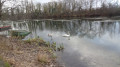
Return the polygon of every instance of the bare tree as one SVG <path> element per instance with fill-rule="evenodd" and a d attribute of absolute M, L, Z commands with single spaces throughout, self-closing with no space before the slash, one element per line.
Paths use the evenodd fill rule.
<path fill-rule="evenodd" d="M 3 7 L 6 2 L 10 2 L 15 1 L 17 0 L 0 0 L 0 21 L 2 17 L 2 15 Z"/>
<path fill-rule="evenodd" d="M 78 17 L 89 17 L 106 16 L 116 16 L 120 15 L 120 7 L 118 3 L 118 0 L 117 1 L 113 0 L 61 0 L 57 2 L 53 1 L 48 3 L 41 4 L 41 3 L 34 4 L 32 0 L 18 0 L 18 3 L 20 4 L 14 3 L 11 4 L 14 6 L 8 7 L 5 6 L 6 4 L 4 3 L 13 2 L 17 2 L 14 0 L 0 0 L 0 19 L 1 19 L 3 15 L 4 19 L 7 18 L 15 19 L 15 18 L 19 20 L 20 19 L 30 19 L 47 18 L 57 18 L 61 17 L 61 18 Z M 4 9 L 4 5 L 5 7 Z"/>

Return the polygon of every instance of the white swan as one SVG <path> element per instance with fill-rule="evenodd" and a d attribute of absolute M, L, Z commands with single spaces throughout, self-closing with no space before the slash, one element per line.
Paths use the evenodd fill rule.
<path fill-rule="evenodd" d="M 52 37 L 52 34 L 48 34 L 49 37 Z"/>
<path fill-rule="evenodd" d="M 70 35 L 69 31 L 68 33 L 63 35 L 63 37 L 69 37 Z"/>

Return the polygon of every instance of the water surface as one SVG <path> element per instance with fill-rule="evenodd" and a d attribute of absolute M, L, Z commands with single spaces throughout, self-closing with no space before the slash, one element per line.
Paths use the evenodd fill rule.
<path fill-rule="evenodd" d="M 116 20 L 117 21 L 107 21 L 105 22 L 101 21 L 97 21 L 79 20 L 56 20 L 58 21 L 52 20 L 42 20 L 38 21 L 33 21 L 21 23 L 20 22 L 16 23 L 14 23 L 11 25 L 15 28 L 13 29 L 24 29 L 32 32 L 32 34 L 28 35 L 25 39 L 37 37 L 38 36 L 43 38 L 44 40 L 52 42 L 57 42 L 58 46 L 61 44 L 63 44 L 65 49 L 61 52 L 57 52 L 58 60 L 61 64 L 63 64 L 67 67 L 120 67 L 120 22 Z M 63 35 L 67 33 L 69 31 L 70 33 L 70 37 L 63 37 Z M 48 34 L 52 34 L 52 37 L 49 37 Z"/>

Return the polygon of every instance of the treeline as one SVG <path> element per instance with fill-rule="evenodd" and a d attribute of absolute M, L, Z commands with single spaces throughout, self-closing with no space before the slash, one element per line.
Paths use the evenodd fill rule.
<path fill-rule="evenodd" d="M 105 17 L 120 16 L 120 5 L 118 1 L 118 0 L 117 1 L 113 0 L 63 0 L 56 2 L 55 1 L 53 2 L 43 3 L 45 4 L 37 3 L 33 3 L 33 1 L 31 0 L 32 1 L 22 0 L 24 1 L 19 1 L 19 5 L 13 6 L 15 7 L 6 8 L 3 10 L 2 11 L 1 16 L 2 14 L 2 19 L 18 20 L 27 19 L 41 19 L 46 18 L 44 19 L 53 18 L 71 18 L 75 17 L 75 18 L 92 17 Z"/>

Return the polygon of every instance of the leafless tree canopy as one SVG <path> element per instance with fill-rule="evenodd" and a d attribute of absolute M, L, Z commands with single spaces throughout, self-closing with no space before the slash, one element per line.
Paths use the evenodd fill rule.
<path fill-rule="evenodd" d="M 55 2 L 55 1 L 42 4 L 43 3 L 33 3 L 33 1 L 31 0 L 32 1 L 24 0 L 0 0 L 0 19 L 7 20 L 16 20 L 29 19 L 33 19 L 50 18 L 70 18 L 74 17 L 78 18 L 85 17 L 94 17 L 107 16 L 105 17 L 119 16 L 120 14 L 120 5 L 118 1 L 118 0 L 114 1 L 116 0 L 61 0 L 57 2 Z M 7 7 L 9 6 L 4 6 L 7 2 L 12 4 L 9 4 L 13 6 Z M 14 3 L 11 3 L 12 2 Z"/>

